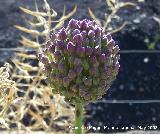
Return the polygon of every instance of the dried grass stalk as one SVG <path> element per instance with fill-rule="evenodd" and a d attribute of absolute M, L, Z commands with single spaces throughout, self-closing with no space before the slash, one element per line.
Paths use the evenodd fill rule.
<path fill-rule="evenodd" d="M 105 20 L 102 20 L 96 17 L 92 10 L 90 9 L 92 8 L 88 8 L 88 12 L 92 19 L 93 19 L 97 22 L 96 23 L 103 27 L 103 29 L 106 29 L 104 30 L 111 33 L 111 34 L 121 31 L 127 24 L 127 22 L 125 22 L 122 24 L 119 25 L 121 26 L 114 28 L 112 27 L 111 23 L 113 19 L 119 19 L 119 16 L 117 14 L 119 10 L 125 7 L 131 6 L 135 6 L 135 4 L 131 2 L 122 2 L 119 0 L 106 0 L 106 3 L 109 8 L 111 12 L 108 14 L 109 13 L 104 13 L 105 18 L 103 19 Z"/>
<path fill-rule="evenodd" d="M 63 131 L 68 132 L 68 127 L 69 123 L 73 122 L 74 116 L 74 108 L 64 102 L 64 98 L 61 96 L 52 94 L 52 90 L 45 82 L 45 78 L 42 74 L 42 63 L 34 64 L 39 61 L 36 60 L 36 53 L 24 52 L 17 52 L 12 60 L 14 64 L 12 68 L 12 74 L 11 79 L 14 79 L 16 81 L 15 100 L 11 103 L 11 107 L 9 107 L 8 113 L 5 115 L 6 121 L 9 125 L 10 128 L 13 124 L 17 129 L 23 129 L 30 133 L 32 129 L 33 130 L 37 130 L 42 129 L 48 132 L 53 131 L 58 131 L 56 126 L 59 126 Z M 56 11 L 50 7 L 46 0 L 43 0 L 44 2 L 45 11 L 39 11 L 38 6 L 36 0 L 35 1 L 35 5 L 36 9 L 35 11 L 22 7 L 19 8 L 25 13 L 31 16 L 37 22 L 30 20 L 27 21 L 31 28 L 27 28 L 22 26 L 14 26 L 19 30 L 32 36 L 34 38 L 30 38 L 23 36 L 20 42 L 23 45 L 24 49 L 27 48 L 33 49 L 38 51 L 42 51 L 43 44 L 47 41 L 51 31 L 55 31 L 58 28 L 63 26 L 65 20 L 72 16 L 75 12 L 77 7 L 75 6 L 69 14 L 65 14 L 65 7 L 62 17 L 58 20 L 54 20 L 57 15 Z M 39 39 L 44 40 L 40 43 Z M 40 29 L 44 29 L 41 32 Z"/>

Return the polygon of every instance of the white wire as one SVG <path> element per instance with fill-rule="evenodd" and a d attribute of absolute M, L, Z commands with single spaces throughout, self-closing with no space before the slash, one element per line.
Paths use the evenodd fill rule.
<path fill-rule="evenodd" d="M 122 104 L 129 103 L 134 104 L 132 103 L 136 104 L 140 104 L 139 103 L 143 104 L 150 103 L 160 103 L 160 100 L 99 100 L 101 101 L 96 101 L 96 103 L 106 103 L 110 104 L 111 103 Z"/>
<path fill-rule="evenodd" d="M 160 50 L 120 50 L 120 53 L 124 54 L 133 53 L 160 53 Z M 26 49 L 19 47 L 17 48 L 0 48 L 0 51 L 30 51 L 33 52 L 38 50 L 36 49 L 27 49 L 26 47 Z"/>

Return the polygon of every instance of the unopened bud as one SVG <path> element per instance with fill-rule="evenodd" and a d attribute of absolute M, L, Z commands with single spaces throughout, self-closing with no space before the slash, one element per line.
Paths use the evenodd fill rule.
<path fill-rule="evenodd" d="M 79 65 L 80 66 L 76 66 L 74 70 L 75 70 L 76 74 L 79 75 L 82 73 L 83 69 L 83 67 Z"/>
<path fill-rule="evenodd" d="M 108 50 L 112 50 L 115 45 L 115 41 L 112 39 L 108 42 L 107 46 Z"/>
<path fill-rule="evenodd" d="M 117 45 L 113 47 L 113 54 L 116 55 L 117 55 L 117 54 L 119 51 L 120 50 L 118 45 Z"/>
<path fill-rule="evenodd" d="M 69 86 L 70 80 L 70 78 L 68 77 L 64 77 L 63 79 L 63 83 L 64 87 L 65 87 Z"/>
<path fill-rule="evenodd" d="M 75 71 L 71 69 L 72 70 L 69 70 L 68 76 L 70 79 L 74 79 L 76 76 L 76 72 Z"/>
<path fill-rule="evenodd" d="M 52 53 L 54 53 L 55 49 L 55 45 L 51 45 L 48 47 L 48 51 Z"/>
<path fill-rule="evenodd" d="M 74 29 L 78 27 L 77 24 L 78 26 L 77 21 L 78 20 L 72 19 L 69 21 L 68 27 L 71 29 Z"/>
<path fill-rule="evenodd" d="M 78 34 L 73 37 L 73 42 L 77 44 L 77 45 L 81 45 L 83 41 L 83 38 L 81 34 Z"/>
<path fill-rule="evenodd" d="M 92 78 L 88 77 L 90 78 L 84 78 L 83 81 L 86 86 L 91 86 L 92 84 Z"/>
<path fill-rule="evenodd" d="M 100 47 L 98 46 L 97 45 L 94 49 L 94 51 L 93 51 L 95 55 L 100 55 L 101 51 Z"/>
<path fill-rule="evenodd" d="M 85 21 L 87 20 L 82 20 L 80 23 L 80 27 L 82 30 L 86 30 L 88 26 L 87 22 Z"/>
<path fill-rule="evenodd" d="M 77 66 L 81 64 L 81 59 L 77 58 L 75 58 L 73 63 L 76 67 Z"/>
<path fill-rule="evenodd" d="M 56 50 L 61 50 L 61 52 L 64 48 L 64 41 L 60 40 L 56 40 L 55 45 L 56 46 Z"/>
<path fill-rule="evenodd" d="M 98 27 L 93 31 L 95 32 L 95 36 L 100 37 L 101 35 L 101 33 L 102 29 Z"/>
<path fill-rule="evenodd" d="M 88 37 L 90 38 L 94 38 L 95 36 L 95 34 L 93 30 L 90 30 L 88 33 Z"/>
<path fill-rule="evenodd" d="M 73 30 L 72 35 L 73 36 L 78 35 L 76 34 L 80 34 L 80 31 L 78 29 L 74 29 L 76 30 Z"/>
<path fill-rule="evenodd" d="M 98 58 L 101 63 L 104 63 L 106 59 L 106 55 L 103 53 L 101 54 L 100 54 Z"/>
<path fill-rule="evenodd" d="M 85 47 L 79 46 L 76 47 L 76 52 L 77 56 L 81 57 L 85 56 Z"/>
<path fill-rule="evenodd" d="M 60 40 L 65 40 L 67 38 L 67 34 L 65 28 L 62 28 L 59 32 L 58 34 L 60 35 L 58 36 Z"/>
<path fill-rule="evenodd" d="M 54 57 L 56 61 L 60 60 L 61 56 L 61 55 L 60 51 L 55 51 L 54 53 Z"/>
<path fill-rule="evenodd" d="M 73 43 L 71 42 L 70 41 L 67 45 L 67 49 L 70 54 L 73 53 L 74 53 L 75 49 L 75 47 Z"/>
<path fill-rule="evenodd" d="M 83 37 L 84 38 L 88 37 L 87 36 L 87 32 L 86 31 L 82 31 L 81 34 Z"/>

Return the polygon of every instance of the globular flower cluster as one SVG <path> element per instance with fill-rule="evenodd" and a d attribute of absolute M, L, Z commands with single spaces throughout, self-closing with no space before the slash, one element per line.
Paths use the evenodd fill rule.
<path fill-rule="evenodd" d="M 101 27 L 97 25 L 94 21 L 86 20 L 86 19 L 79 21 L 80 20 L 71 19 L 68 24 L 67 28 L 62 28 L 58 31 L 51 34 L 49 41 L 46 44 L 42 54 L 41 52 L 38 56 L 39 60 L 44 64 L 44 71 L 46 74 L 49 82 L 53 88 L 53 92 L 65 96 L 66 101 L 73 103 L 80 101 L 84 103 L 95 101 L 101 98 L 106 92 L 110 86 L 112 82 L 116 77 L 120 66 L 118 61 L 120 57 L 118 53 L 119 49 L 118 45 L 115 45 L 115 41 L 112 38 L 111 34 L 105 33 Z"/>

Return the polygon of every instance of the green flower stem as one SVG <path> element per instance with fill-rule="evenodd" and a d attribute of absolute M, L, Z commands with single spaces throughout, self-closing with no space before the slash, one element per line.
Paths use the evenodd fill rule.
<path fill-rule="evenodd" d="M 82 130 L 83 120 L 83 106 L 82 102 L 78 102 L 80 103 L 76 103 L 75 106 L 75 113 L 76 111 L 75 115 L 76 113 L 75 118 L 75 126 L 76 130 L 75 128 L 75 134 L 82 134 Z"/>

